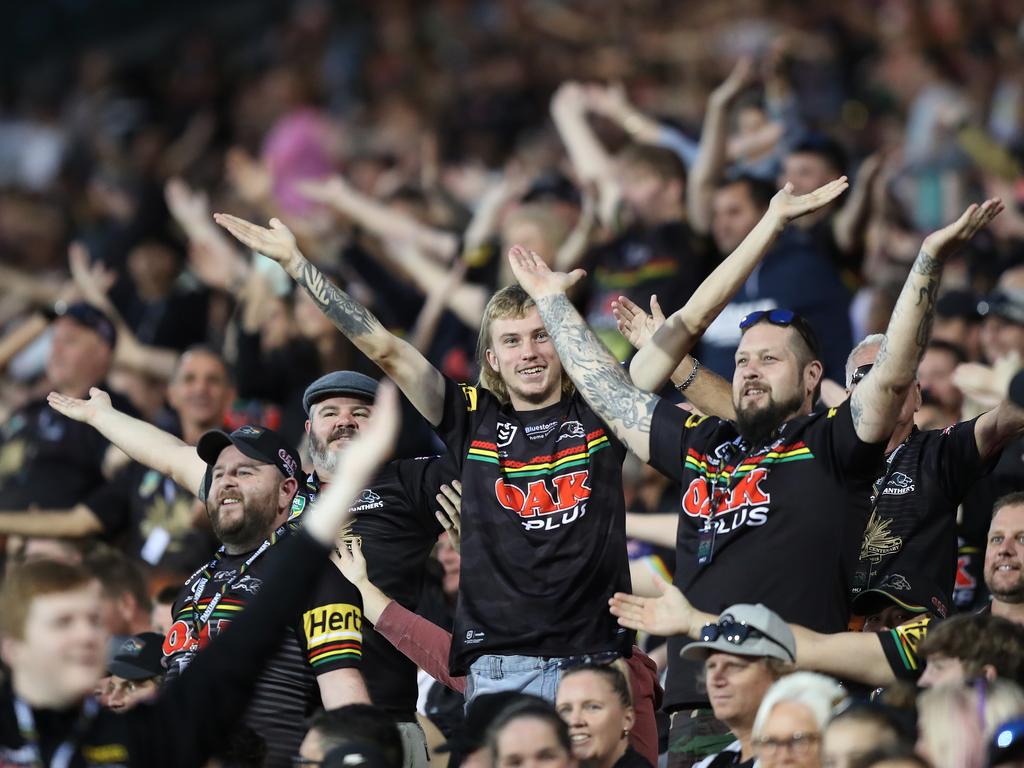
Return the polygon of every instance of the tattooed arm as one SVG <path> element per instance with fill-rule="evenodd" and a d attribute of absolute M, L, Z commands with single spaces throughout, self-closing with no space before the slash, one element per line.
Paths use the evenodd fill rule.
<path fill-rule="evenodd" d="M 589 328 L 569 301 L 564 292 L 584 275 L 581 269 L 568 274 L 552 272 L 537 254 L 514 245 L 509 254 L 512 269 L 519 282 L 535 301 L 544 324 L 554 343 L 562 365 L 586 401 L 624 443 L 643 461 L 648 462 L 651 420 L 659 398 L 634 386 L 627 373 Z"/>
<path fill-rule="evenodd" d="M 888 438 L 908 391 L 915 381 L 917 367 L 929 338 L 942 269 L 946 259 L 1002 210 L 1002 203 L 997 199 L 990 199 L 979 205 L 971 205 L 957 221 L 929 235 L 925 240 L 898 299 L 872 369 L 855 390 L 851 398 L 851 411 L 858 438 L 869 443 L 876 443 Z"/>
<path fill-rule="evenodd" d="M 379 366 L 385 374 L 395 382 L 403 393 L 424 417 L 434 426 L 441 423 L 444 393 L 444 378 L 416 348 L 388 331 L 371 312 L 335 285 L 299 251 L 294 236 L 278 219 L 271 219 L 269 230 L 233 216 L 216 213 L 215 220 L 241 242 L 278 262 L 298 284 L 309 294 L 320 309 L 356 347 Z"/>

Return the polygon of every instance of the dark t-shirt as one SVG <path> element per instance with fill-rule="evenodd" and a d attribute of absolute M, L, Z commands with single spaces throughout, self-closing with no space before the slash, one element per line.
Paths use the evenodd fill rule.
<path fill-rule="evenodd" d="M 789 621 L 826 633 L 845 629 L 849 615 L 848 586 L 868 512 L 868 491 L 882 464 L 884 444 L 864 444 L 855 433 L 848 401 L 838 408 L 793 419 L 781 426 L 774 441 L 758 450 L 745 445 L 732 422 L 689 415 L 663 400 L 655 410 L 650 441 L 652 466 L 680 481 L 683 489 L 674 582 L 698 609 L 718 614 L 734 603 L 763 603 Z M 669 640 L 669 671 L 665 705 L 670 709 L 703 702 L 705 697 L 696 686 L 697 665 L 678 658 L 684 640 L 677 637 Z M 712 562 L 698 566 L 698 542 L 711 512 L 710 493 L 719 472 L 716 495 L 721 497 L 714 518 L 714 535 Z"/>
<path fill-rule="evenodd" d="M 361 537 L 370 580 L 387 595 L 410 610 L 417 610 L 423 586 L 428 558 L 442 529 L 432 512 L 439 507 L 434 498 L 442 485 L 458 478 L 458 470 L 448 457 L 426 457 L 418 459 L 394 461 L 386 465 L 361 494 L 353 507 L 356 516 L 352 531 Z M 418 689 L 416 665 L 365 622 L 363 632 L 364 677 L 372 702 L 402 721 L 414 721 Z M 306 482 L 306 496 L 311 503 L 321 491 L 321 483 L 317 475 L 310 475 Z M 305 504 L 298 495 L 294 511 Z"/>
<path fill-rule="evenodd" d="M 611 302 L 623 294 L 642 307 L 648 307 L 651 294 L 657 295 L 660 303 L 667 313 L 674 311 L 684 304 L 715 266 L 715 257 L 709 241 L 696 235 L 684 222 L 673 222 L 654 227 L 631 227 L 609 243 L 599 246 L 588 253 L 584 264 L 591 278 L 588 295 L 584 296 L 586 322 L 619 359 L 625 359 L 633 349 L 618 332 L 611 308 Z"/>
<path fill-rule="evenodd" d="M 942 604 L 925 606 L 939 615 L 949 615 L 957 564 L 956 516 L 958 507 L 973 484 L 991 468 L 992 462 L 981 462 L 974 433 L 976 418 L 939 430 L 921 431 L 914 428 L 907 441 L 890 455 L 886 472 L 875 485 L 885 483 L 865 532 L 857 572 L 853 586 L 855 590 L 871 587 L 911 588 Z"/>
<path fill-rule="evenodd" d="M 43 509 L 67 509 L 82 501 L 105 482 L 102 472 L 102 465 L 109 443 L 99 432 L 87 424 L 69 419 L 51 408 L 45 400 L 35 400 L 15 411 L 0 430 L 0 491 L 7 509 L 22 510 L 33 504 Z M 111 392 L 111 401 L 115 409 L 132 415 L 136 413 L 130 402 L 116 393 Z"/>
<path fill-rule="evenodd" d="M 269 766 L 288 766 L 306 731 L 306 718 L 321 705 L 317 676 L 337 669 L 360 668 L 362 653 L 362 600 L 356 589 L 335 567 L 325 569 L 316 587 L 301 604 L 295 606 L 294 618 L 279 649 L 260 676 L 246 714 L 246 723 L 267 740 Z M 173 623 L 165 639 L 163 649 L 169 677 L 177 677 L 197 654 L 191 649 L 194 619 L 201 616 L 226 582 L 231 585 L 217 605 L 200 633 L 200 649 L 221 633 L 263 587 L 263 580 L 273 547 L 269 547 L 239 578 L 239 570 L 253 553 L 220 556 L 210 580 L 198 573 L 186 582 L 172 608 Z M 200 590 L 194 616 L 193 589 Z"/>
<path fill-rule="evenodd" d="M 84 502 L 102 523 L 104 537 L 112 539 L 124 537 L 123 547 L 128 554 L 162 571 L 187 574 L 201 566 L 218 544 L 211 531 L 193 526 L 193 512 L 197 501 L 193 492 L 181 487 L 172 478 L 135 462 L 124 468 L 108 483 L 89 496 Z"/>
<path fill-rule="evenodd" d="M 438 431 L 461 468 L 463 491 L 460 587 L 449 667 L 453 674 L 464 674 L 474 659 L 485 654 L 558 657 L 612 650 L 628 655 L 633 639 L 608 612 L 608 600 L 615 591 L 628 590 L 630 583 L 626 553 L 621 468 L 626 450 L 577 393 L 540 410 L 519 412 L 500 403 L 489 391 L 446 380 L 444 413 Z"/>

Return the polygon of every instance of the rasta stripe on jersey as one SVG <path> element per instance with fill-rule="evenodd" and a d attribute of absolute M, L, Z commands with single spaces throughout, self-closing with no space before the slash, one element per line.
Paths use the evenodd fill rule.
<path fill-rule="evenodd" d="M 889 630 L 893 644 L 898 654 L 900 662 L 907 671 L 916 672 L 922 664 L 917 651 L 918 645 L 927 634 L 931 620 L 931 616 L 925 616 L 916 620 Z"/>
<path fill-rule="evenodd" d="M 551 474 L 556 471 L 586 465 L 593 454 L 609 446 L 609 441 L 602 428 L 587 435 L 587 446 L 574 446 L 549 455 L 536 456 L 524 462 L 499 457 L 496 444 L 484 441 L 473 441 L 467 455 L 468 460 L 490 463 L 499 465 L 507 477 L 527 477 Z"/>
<path fill-rule="evenodd" d="M 218 603 L 209 620 L 232 619 L 246 606 L 245 601 L 229 597 L 225 597 Z M 192 607 L 190 602 L 179 609 L 175 619 L 189 621 L 192 614 Z M 208 606 L 213 596 L 201 598 L 195 606 L 200 613 Z"/>
<path fill-rule="evenodd" d="M 318 647 L 308 653 L 308 660 L 311 667 L 316 668 L 326 663 L 341 659 L 360 659 L 363 653 L 360 642 L 339 642 Z"/>
<path fill-rule="evenodd" d="M 679 272 L 678 263 L 675 259 L 655 259 L 637 269 L 625 271 L 611 270 L 604 268 L 598 268 L 595 272 L 595 280 L 601 288 L 627 288 L 636 286 L 646 281 L 673 276 Z"/>
<path fill-rule="evenodd" d="M 713 469 L 709 469 L 705 454 L 700 453 L 691 448 L 688 452 L 684 464 L 685 468 L 698 472 L 706 478 L 714 478 L 720 474 L 723 480 L 733 476 L 741 477 L 759 467 L 796 461 L 813 460 L 815 456 L 803 441 L 792 444 L 781 446 L 764 454 L 746 458 L 738 465 L 727 465 L 719 472 Z"/>

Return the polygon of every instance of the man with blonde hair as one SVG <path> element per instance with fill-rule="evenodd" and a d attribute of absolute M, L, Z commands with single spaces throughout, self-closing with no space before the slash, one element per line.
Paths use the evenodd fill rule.
<path fill-rule="evenodd" d="M 388 332 L 369 311 L 331 283 L 299 252 L 292 234 L 275 219 L 268 230 L 230 216 L 217 215 L 216 220 L 247 245 L 277 260 L 359 350 L 379 365 L 441 436 L 460 470 L 463 488 L 462 561 L 471 578 L 462 578 L 453 631 L 450 671 L 468 676 L 467 697 L 502 690 L 521 690 L 553 700 L 560 672 L 568 657 L 629 655 L 633 634 L 617 626 L 605 608 L 611 595 L 629 584 L 621 474 L 625 449 L 572 388 L 532 300 L 518 285 L 502 289 L 487 303 L 478 345 L 482 380 L 476 388 L 448 380 L 408 343 Z"/>

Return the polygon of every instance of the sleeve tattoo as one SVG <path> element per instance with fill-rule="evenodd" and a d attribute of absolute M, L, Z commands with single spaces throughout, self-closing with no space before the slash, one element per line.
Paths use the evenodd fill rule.
<path fill-rule="evenodd" d="M 308 261 L 304 261 L 295 280 L 304 288 L 324 314 L 349 338 L 367 335 L 382 326 L 373 314 L 326 278 L 320 270 Z"/>
<path fill-rule="evenodd" d="M 537 302 L 541 317 L 559 355 L 562 364 L 588 403 L 603 420 L 618 431 L 635 429 L 646 434 L 650 432 L 653 414 L 659 398 L 655 395 L 643 392 L 633 385 L 623 367 L 616 361 L 586 324 L 564 294 L 541 297 Z"/>

